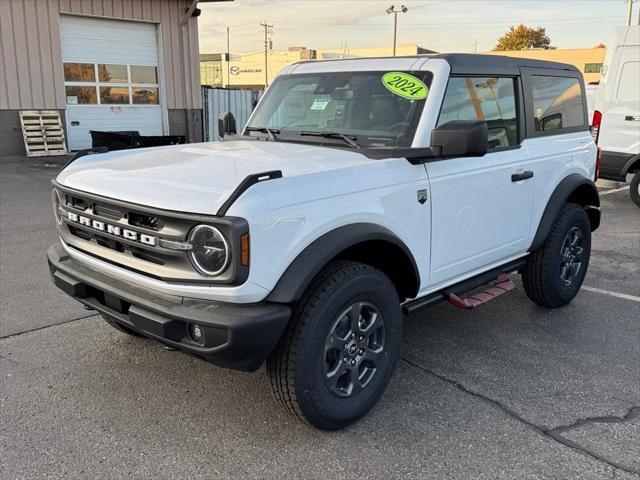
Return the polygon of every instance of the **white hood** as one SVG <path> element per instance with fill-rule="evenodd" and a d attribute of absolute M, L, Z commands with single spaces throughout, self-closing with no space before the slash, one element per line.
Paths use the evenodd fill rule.
<path fill-rule="evenodd" d="M 234 140 L 217 143 L 206 143 L 134 150 L 118 151 L 82 157 L 58 174 L 57 181 L 64 186 L 102 196 L 162 209 L 203 214 L 214 214 L 247 175 L 281 169 L 284 178 L 350 167 L 373 161 L 358 153 L 340 149 L 288 143 L 246 140 Z"/>

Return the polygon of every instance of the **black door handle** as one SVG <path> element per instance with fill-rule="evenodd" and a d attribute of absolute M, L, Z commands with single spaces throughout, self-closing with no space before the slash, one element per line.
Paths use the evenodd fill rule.
<path fill-rule="evenodd" d="M 512 182 L 515 182 L 525 180 L 533 177 L 534 175 L 535 174 L 531 171 L 524 171 L 524 172 L 512 174 L 511 179 Z"/>
<path fill-rule="evenodd" d="M 625 116 L 625 121 L 635 121 L 640 119 L 640 117 L 630 116 L 632 115 L 629 115 Z"/>

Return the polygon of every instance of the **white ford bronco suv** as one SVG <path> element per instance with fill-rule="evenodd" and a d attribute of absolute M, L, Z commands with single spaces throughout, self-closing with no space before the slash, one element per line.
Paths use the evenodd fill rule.
<path fill-rule="evenodd" d="M 601 220 L 596 186 L 596 147 L 588 127 L 584 84 L 580 72 L 570 65 L 496 56 L 445 54 L 432 56 L 305 62 L 286 67 L 265 93 L 241 135 L 227 135 L 225 141 L 85 155 L 72 161 L 53 181 L 54 212 L 61 242 L 49 248 L 48 259 L 54 283 L 71 297 L 100 312 L 108 323 L 125 333 L 148 337 L 223 367 L 253 372 L 266 362 L 275 398 L 293 415 L 320 429 L 338 429 L 359 419 L 377 402 L 390 378 L 401 346 L 402 318 L 445 299 L 461 308 L 473 308 L 513 288 L 508 273 L 520 272 L 527 295 L 540 306 L 564 306 L 576 296 L 588 268 L 591 234 Z M 232 116 L 224 115 L 221 129 L 233 130 Z"/>

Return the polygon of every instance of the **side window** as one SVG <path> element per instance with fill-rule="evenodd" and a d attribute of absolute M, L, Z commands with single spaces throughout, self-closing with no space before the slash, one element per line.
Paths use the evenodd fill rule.
<path fill-rule="evenodd" d="M 518 127 L 516 101 L 515 79 L 500 77 L 450 77 L 438 121 L 438 126 L 454 120 L 483 120 L 487 122 L 489 130 L 489 149 L 518 145 Z"/>
<path fill-rule="evenodd" d="M 532 88 L 534 123 L 536 131 L 550 131 L 583 126 L 585 125 L 583 100 L 579 80 L 575 78 L 565 77 L 541 76 L 533 75 L 532 80 Z"/>
<path fill-rule="evenodd" d="M 600 73 L 600 71 L 603 65 L 602 63 L 586 63 L 584 66 L 584 70 L 582 70 L 586 73 Z"/>

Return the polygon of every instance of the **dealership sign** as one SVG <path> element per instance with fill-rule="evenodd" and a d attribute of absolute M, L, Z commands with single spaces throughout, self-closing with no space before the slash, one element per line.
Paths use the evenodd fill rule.
<path fill-rule="evenodd" d="M 238 75 L 242 73 L 260 73 L 264 70 L 263 69 L 258 67 L 247 67 L 231 66 L 230 69 L 230 73 L 233 75 Z"/>

